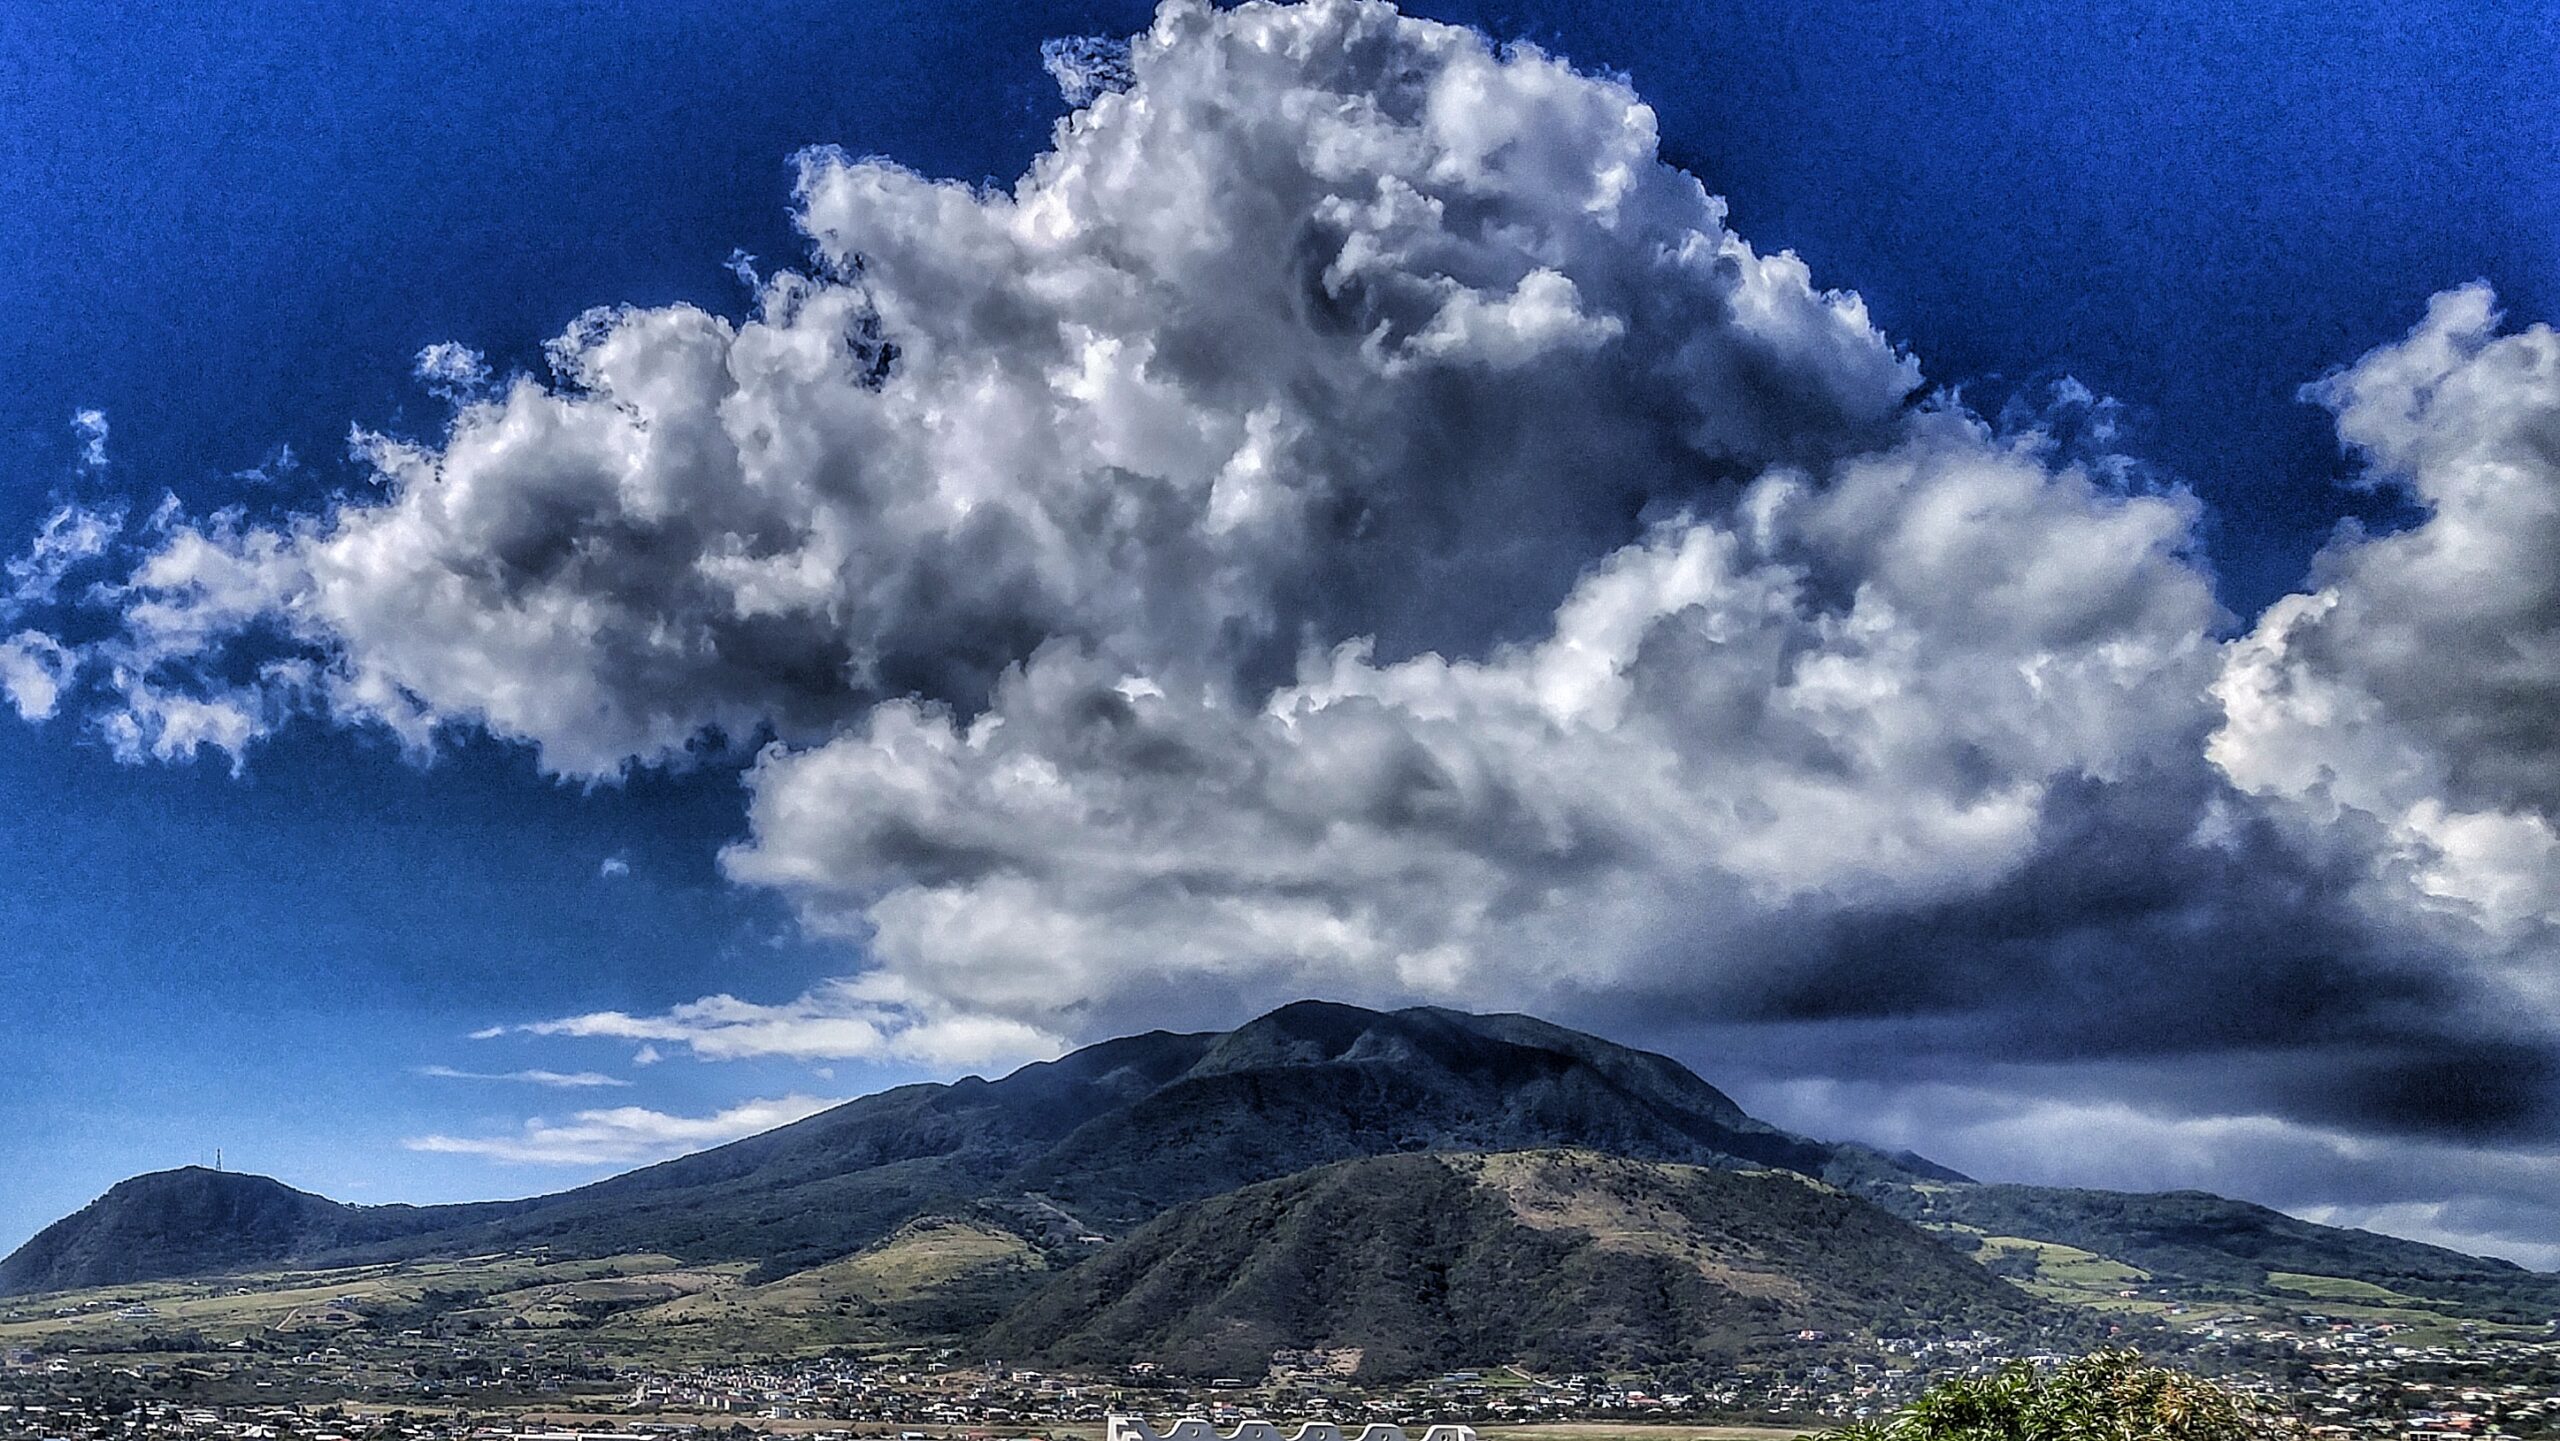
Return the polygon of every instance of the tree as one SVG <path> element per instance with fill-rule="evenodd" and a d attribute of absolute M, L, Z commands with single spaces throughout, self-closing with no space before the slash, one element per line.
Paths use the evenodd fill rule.
<path fill-rule="evenodd" d="M 2016 1362 L 1989 1376 L 1956 1378 L 1939 1383 L 1891 1417 L 1858 1423 L 1828 1434 L 1824 1441 L 2262 1441 L 2294 1434 L 2294 1423 L 2257 1402 L 2201 1377 L 2147 1363 L 2138 1353 L 2113 1349 L 2084 1356 L 2047 1371 Z"/>

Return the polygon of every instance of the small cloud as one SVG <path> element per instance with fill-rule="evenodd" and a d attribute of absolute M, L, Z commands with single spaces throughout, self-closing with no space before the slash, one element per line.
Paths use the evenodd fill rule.
<path fill-rule="evenodd" d="M 493 1073 L 468 1071 L 445 1066 L 420 1067 L 419 1074 L 437 1078 L 476 1081 L 520 1083 L 563 1089 L 581 1089 L 627 1087 L 632 1082 L 597 1072 L 567 1073 L 538 1069 Z"/>
<path fill-rule="evenodd" d="M 582 1111 L 560 1124 L 538 1117 L 527 1120 L 518 1134 L 487 1137 L 463 1137 L 435 1134 L 407 1139 L 401 1144 L 411 1151 L 479 1156 L 507 1164 L 586 1166 L 650 1162 L 710 1147 L 794 1122 L 840 1103 L 836 1100 L 798 1095 L 752 1100 L 708 1116 L 683 1117 L 636 1106 Z"/>
<path fill-rule="evenodd" d="M 8 598 L 21 605 L 47 605 L 55 599 L 67 574 L 74 568 L 105 555 L 126 524 L 127 514 L 121 507 L 89 507 L 75 502 L 58 505 L 46 518 L 23 554 L 7 560 Z"/>
<path fill-rule="evenodd" d="M 430 393 L 455 405 L 469 404 L 487 391 L 491 380 L 491 372 L 482 353 L 457 343 L 448 341 L 429 345 L 421 350 L 416 359 L 414 373 Z"/>
<path fill-rule="evenodd" d="M 279 443 L 257 465 L 231 473 L 231 479 L 250 485 L 276 485 L 299 468 L 301 461 L 289 443 Z"/>
<path fill-rule="evenodd" d="M 1051 39 L 1041 45 L 1041 62 L 1070 106 L 1082 108 L 1103 94 L 1132 89 L 1136 79 L 1130 63 L 1130 47 L 1127 41 L 1090 35 Z"/>
<path fill-rule="evenodd" d="M 723 266 L 744 285 L 751 290 L 761 290 L 763 282 L 756 268 L 756 256 L 742 248 L 734 248 Z"/>
<path fill-rule="evenodd" d="M 627 859 L 619 854 L 604 859 L 599 866 L 598 873 L 600 878 L 609 880 L 628 877 L 631 873 L 631 867 Z"/>
<path fill-rule="evenodd" d="M 72 428 L 81 441 L 80 464 L 85 470 L 103 469 L 108 463 L 107 447 L 110 429 L 106 414 L 100 409 L 84 408 L 75 412 L 71 422 Z"/>
<path fill-rule="evenodd" d="M 655 1045 L 644 1044 L 633 1054 L 632 1063 L 636 1066 L 648 1066 L 660 1063 L 664 1058 Z"/>
<path fill-rule="evenodd" d="M 38 632 L 24 631 L 0 641 L 0 691 L 23 721 L 34 723 L 52 716 L 77 664 L 77 657 L 53 638 Z"/>

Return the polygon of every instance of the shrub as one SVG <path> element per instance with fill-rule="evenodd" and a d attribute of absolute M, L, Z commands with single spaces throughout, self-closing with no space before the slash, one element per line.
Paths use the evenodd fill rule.
<path fill-rule="evenodd" d="M 2046 1371 L 2016 1362 L 1989 1376 L 1956 1378 L 1938 1384 L 1890 1417 L 1861 1422 L 1828 1434 L 1824 1441 L 2263 1441 L 2295 1435 L 2295 1423 L 2260 1403 L 2203 1378 L 2147 1363 L 2137 1352 L 2100 1351 Z"/>

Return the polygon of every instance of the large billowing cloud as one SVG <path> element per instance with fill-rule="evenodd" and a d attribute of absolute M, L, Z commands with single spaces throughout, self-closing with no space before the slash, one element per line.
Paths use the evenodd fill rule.
<path fill-rule="evenodd" d="M 2213 757 L 2242 787 L 2278 800 L 2307 833 L 2352 829 L 2379 835 L 2364 902 L 2379 912 L 2482 936 L 2495 949 L 2497 982 L 2509 1001 L 2554 1024 L 2560 1017 L 2560 587 L 2560 338 L 2544 325 L 2500 338 L 2491 293 L 2479 285 L 2438 296 L 2420 327 L 2313 389 L 2337 413 L 2341 437 L 2370 460 L 2377 483 L 2405 486 L 2428 519 L 2397 535 L 2342 534 L 2316 561 L 2311 591 L 2279 601 L 2235 647 L 2218 689 L 2228 720 L 2213 740 Z"/>
<path fill-rule="evenodd" d="M 1298 993 L 1538 1007 L 1643 1035 L 1830 1035 L 1763 1054 L 1816 1084 L 1865 1085 L 1888 1059 L 1931 1056 L 2111 1066 L 2168 1127 L 2233 1116 L 2311 1136 L 2531 1128 L 2550 1076 L 2560 446 L 2551 333 L 2495 338 L 2484 291 L 2445 296 L 2419 331 L 2321 386 L 2346 438 L 2428 512 L 2402 535 L 2339 538 L 2304 594 L 2226 645 L 2187 497 L 2024 425 L 1988 426 L 1922 382 L 1851 297 L 1742 242 L 1702 184 L 1659 160 L 1653 115 L 1620 82 L 1356 0 L 1168 7 L 1130 49 L 1057 48 L 1050 62 L 1081 104 L 1010 192 L 973 189 L 825 150 L 803 157 L 797 200 L 811 271 L 773 276 L 743 323 L 684 307 L 594 311 L 553 345 L 548 383 L 436 346 L 420 375 L 459 409 L 433 441 L 363 437 L 380 491 L 286 518 L 160 514 L 131 534 L 107 635 L 72 648 L 29 629 L 0 654 L 11 697 L 32 718 L 76 695 L 126 755 L 237 754 L 296 714 L 386 728 L 423 751 L 456 726 L 530 744 L 554 773 L 587 779 L 753 747 L 747 827 L 725 864 L 855 947 L 855 974 L 787 1000 L 709 997 L 648 1016 L 606 1011 L 522 1028 L 731 1057 L 899 1055 L 974 1064 L 1144 1023 L 1211 1023 Z"/>
<path fill-rule="evenodd" d="M 553 384 L 522 377 L 462 410 L 439 445 L 367 440 L 388 493 L 280 527 L 179 520 L 133 581 L 129 700 L 136 748 L 166 754 L 251 740 L 277 711 L 199 674 L 209 647 L 263 629 L 313 648 L 323 664 L 270 669 L 263 686 L 418 740 L 457 720 L 535 744 L 553 770 L 589 776 L 675 755 L 706 731 L 820 740 L 881 696 L 916 694 L 975 707 L 1001 671 L 1053 637 L 1214 677 L 1283 670 L 1301 643 L 1372 633 L 1390 650 L 1465 649 L 1535 625 L 1594 555 L 1777 460 L 1815 461 L 1886 438 L 1917 376 L 1846 297 L 1819 293 L 1793 258 L 1755 255 L 1696 180 L 1657 161 L 1653 117 L 1624 87 L 1373 7 L 1235 13 L 1170 8 L 1136 54 L 1137 89 L 1099 95 L 1010 194 L 988 194 L 828 151 L 802 157 L 799 212 L 819 274 L 776 276 L 744 325 L 687 307 L 594 311 L 552 346 Z M 240 722 L 219 732 L 162 713 L 173 676 Z M 440 346 L 421 361 L 432 385 L 470 396 L 477 362 Z"/>
<path fill-rule="evenodd" d="M 891 702 L 821 747 L 769 750 L 753 773 L 753 839 L 730 853 L 733 874 L 787 891 L 817 923 L 866 937 L 882 960 L 973 1009 L 1028 1018 L 1111 1010 L 1133 993 L 1161 1009 L 1212 976 L 1223 1004 L 1306 991 L 1466 1002 L 1493 994 L 1541 1003 L 1666 973 L 1699 990 L 1740 989 L 1797 949 L 1763 923 L 1774 915 L 1907 910 L 1972 893 L 2033 857 L 2053 790 L 2066 782 L 2123 783 L 2193 751 L 2214 602 L 2181 554 L 2188 509 L 2168 499 L 2128 499 L 1994 445 L 1969 421 L 1934 415 L 1895 449 L 1845 464 L 1824 483 L 1781 470 L 1746 490 L 1727 521 L 1683 518 L 1596 562 L 1538 637 L 1460 662 L 1433 653 L 1385 664 L 1364 639 L 1306 655 L 1290 683 L 1263 694 L 1130 670 L 1073 641 L 1056 641 L 1004 677 L 983 713 Z"/>

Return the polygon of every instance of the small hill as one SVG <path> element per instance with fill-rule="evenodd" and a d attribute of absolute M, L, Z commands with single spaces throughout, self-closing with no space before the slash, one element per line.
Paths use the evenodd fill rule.
<path fill-rule="evenodd" d="M 1194 1375 L 1260 1376 L 1275 1349 L 1358 1349 L 1363 1378 L 1390 1379 L 1515 1361 L 1546 1369 L 1581 1370 L 1717 1362 L 1791 1343 L 1804 1330 L 1871 1336 L 1982 1330 L 2015 1336 L 2055 1325 L 2062 1317 L 1874 1205 L 1794 1174 L 1647 1162 L 1586 1151 L 1389 1156 L 1343 1162 L 1185 1205 L 1155 1220 L 1101 1256 L 1056 1278 L 983 1336 L 981 1351 L 1072 1366 L 1120 1365 L 1145 1358 Z"/>
<path fill-rule="evenodd" d="M 436 1211 L 488 1216 L 505 1205 L 439 1208 L 351 1206 L 293 1188 L 270 1178 L 191 1166 L 129 1178 L 75 1214 L 53 1224 L 0 1262 L 0 1295 L 52 1291 L 286 1263 L 410 1233 Z"/>

